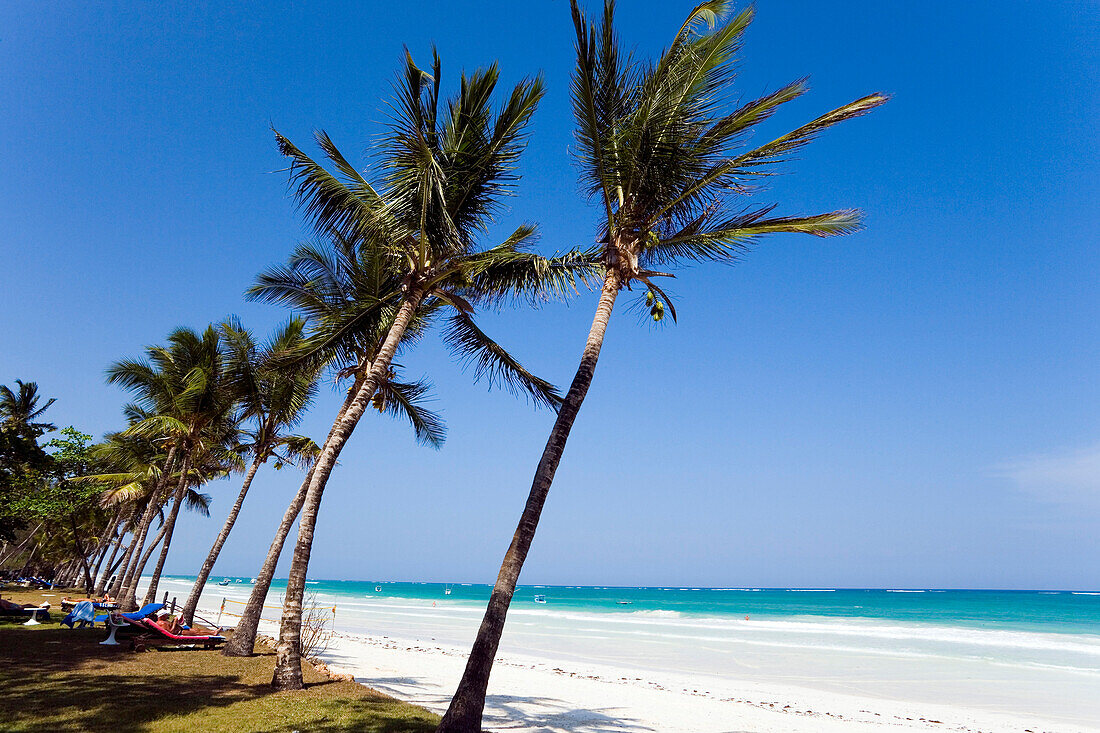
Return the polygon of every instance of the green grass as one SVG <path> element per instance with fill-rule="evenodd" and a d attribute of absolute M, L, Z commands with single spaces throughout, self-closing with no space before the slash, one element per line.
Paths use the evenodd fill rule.
<path fill-rule="evenodd" d="M 169 648 L 138 653 L 125 646 L 104 648 L 97 643 L 107 636 L 103 628 L 70 630 L 59 625 L 61 591 L 4 591 L 0 596 L 21 603 L 52 602 L 51 623 L 27 627 L 20 620 L 0 619 L 0 727 L 6 732 L 110 731 L 116 733 L 187 731 L 221 731 L 329 733 L 337 731 L 361 731 L 369 733 L 430 733 L 439 719 L 421 708 L 398 701 L 353 682 L 335 682 L 304 663 L 306 690 L 274 693 L 268 685 L 274 665 L 274 653 L 265 648 L 252 658 L 228 658 L 215 651 Z"/>

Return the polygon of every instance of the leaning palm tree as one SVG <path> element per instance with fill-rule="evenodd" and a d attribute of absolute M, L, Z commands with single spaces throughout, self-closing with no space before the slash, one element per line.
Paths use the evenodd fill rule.
<path fill-rule="evenodd" d="M 288 432 L 302 418 L 308 405 L 316 393 L 317 370 L 312 368 L 270 367 L 272 355 L 295 349 L 302 340 L 306 321 L 300 318 L 293 318 L 277 329 L 266 344 L 258 346 L 253 335 L 235 319 L 228 320 L 221 327 L 227 347 L 228 369 L 241 410 L 239 418 L 252 424 L 251 429 L 242 431 L 243 440 L 237 451 L 252 456 L 240 492 L 199 572 L 182 612 L 184 621 L 190 624 L 203 589 L 240 512 L 258 468 L 274 457 L 276 469 L 287 463 L 309 463 L 318 449 L 311 439 Z"/>
<path fill-rule="evenodd" d="M 142 606 L 154 602 L 162 572 L 170 549 L 178 514 L 182 506 L 191 504 L 193 496 L 198 495 L 201 487 L 213 480 L 244 470 L 243 461 L 236 449 L 239 443 L 238 425 L 232 411 L 228 411 L 210 423 L 194 437 L 189 439 L 184 465 L 189 469 L 180 473 L 171 508 L 164 520 L 164 534 L 158 559 L 151 574 Z M 207 510 L 203 516 L 210 516 Z"/>
<path fill-rule="evenodd" d="M 742 148 L 748 130 L 807 89 L 804 80 L 729 110 L 736 52 L 753 14 L 751 8 L 727 18 L 728 1 L 712 0 L 696 7 L 654 64 L 622 54 L 613 26 L 614 0 L 605 0 L 602 21 L 591 25 L 573 0 L 577 62 L 571 83 L 582 184 L 598 202 L 604 219 L 596 241 L 603 282 L 594 320 L 575 375 L 537 467 L 527 502 L 501 568 L 459 686 L 438 729 L 448 733 L 480 731 L 486 688 L 512 596 L 572 426 L 591 383 L 611 312 L 621 290 L 639 286 L 652 318 L 662 320 L 666 310 L 675 319 L 673 304 L 655 279 L 672 276 L 662 270 L 686 263 L 735 261 L 759 235 L 791 231 L 825 237 L 853 232 L 858 226 L 858 212 L 847 210 L 811 216 L 772 216 L 773 206 L 747 208 L 734 203 L 774 167 L 829 126 L 866 113 L 887 100 L 877 93 L 849 103 L 757 148 Z"/>
<path fill-rule="evenodd" d="M 318 143 L 339 173 L 333 176 L 280 135 L 280 149 L 292 159 L 291 171 L 299 199 L 321 235 L 334 231 L 361 247 L 374 248 L 398 277 L 401 286 L 374 306 L 384 314 L 386 327 L 375 351 L 358 353 L 352 373 L 361 376 L 324 445 L 312 472 L 299 520 L 299 532 L 288 577 L 273 686 L 284 690 L 302 687 L 299 653 L 301 603 L 319 505 L 327 480 L 344 445 L 390 371 L 394 357 L 410 326 L 426 314 L 451 310 L 444 337 L 460 353 L 474 360 L 480 372 L 530 394 L 538 404 L 556 405 L 558 395 L 551 385 L 529 373 L 478 327 L 473 318 L 475 306 L 516 296 L 537 298 L 571 288 L 578 268 L 579 257 L 544 258 L 527 251 L 536 232 L 532 226 L 522 225 L 500 245 L 481 250 L 476 242 L 516 179 L 515 166 L 525 143 L 526 126 L 544 90 L 539 79 L 519 83 L 498 113 L 492 113 L 492 97 L 499 77 L 496 65 L 462 77 L 458 94 L 447 103 L 440 100 L 440 62 L 436 54 L 431 75 L 418 68 L 407 54 L 390 131 L 378 147 L 379 184 L 373 185 L 348 162 L 325 133 L 317 134 Z M 305 354 L 310 357 L 332 348 L 367 315 L 358 309 L 350 310 L 323 328 Z"/>
<path fill-rule="evenodd" d="M 144 417 L 125 430 L 126 435 L 153 441 L 169 446 L 158 484 L 139 530 L 137 546 L 139 553 L 152 520 L 152 513 L 168 499 L 169 479 L 175 477 L 175 489 L 171 493 L 172 507 L 165 521 L 165 537 L 157 564 L 158 570 L 163 567 L 179 510 L 193 481 L 192 467 L 199 471 L 198 458 L 211 459 L 226 441 L 232 441 L 234 400 L 226 374 L 224 354 L 218 330 L 210 325 L 201 334 L 187 328 L 178 328 L 169 335 L 168 345 L 147 348 L 148 360 L 122 360 L 108 368 L 108 382 L 121 385 L 136 396 Z M 133 562 L 122 585 L 120 601 L 124 607 L 136 606 L 135 590 L 145 562 Z M 156 593 L 158 571 L 149 587 L 149 593 Z M 226 455 L 219 455 L 218 460 L 228 459 Z"/>
<path fill-rule="evenodd" d="M 400 277 L 389 266 L 389 258 L 379 256 L 378 248 L 360 247 L 341 235 L 333 233 L 319 243 L 302 243 L 296 248 L 287 265 L 273 267 L 262 273 L 247 295 L 250 299 L 283 304 L 309 319 L 315 336 L 353 323 L 329 347 L 309 360 L 319 369 L 323 364 L 338 381 L 354 376 L 337 419 L 343 415 L 365 376 L 357 367 L 359 360 L 373 361 L 384 336 L 391 307 L 378 307 L 381 302 L 400 290 Z M 226 656 L 247 656 L 253 653 L 261 613 L 286 539 L 299 514 L 312 477 L 312 468 L 287 508 L 257 575 L 233 635 L 222 650 Z M 403 417 L 413 426 L 418 442 L 438 449 L 446 438 L 443 421 L 423 405 L 430 388 L 426 381 L 401 382 L 392 368 L 371 403 L 380 411 L 394 417 Z M 411 323 L 404 340 L 407 344 L 422 333 L 424 326 L 422 317 Z M 278 366 L 285 355 L 272 351 L 267 369 L 296 368 L 300 365 Z"/>

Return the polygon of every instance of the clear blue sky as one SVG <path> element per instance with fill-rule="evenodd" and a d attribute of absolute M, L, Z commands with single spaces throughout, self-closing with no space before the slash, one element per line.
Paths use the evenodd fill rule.
<path fill-rule="evenodd" d="M 895 95 L 885 108 L 823 135 L 761 199 L 796 214 L 853 206 L 867 210 L 867 231 L 840 239 L 774 238 L 737 266 L 686 270 L 674 284 L 681 325 L 655 330 L 624 309 L 615 314 L 592 391 L 575 428 L 522 580 L 533 583 L 1100 588 L 1100 253 L 1097 243 L 1100 6 L 1092 2 L 760 2 L 744 49 L 740 89 L 750 97 L 809 73 L 813 90 L 768 123 L 774 133 L 873 90 Z M 97 435 L 120 426 L 123 393 L 103 383 L 103 368 L 182 325 L 200 327 L 233 312 L 262 332 L 286 315 L 277 308 L 244 303 L 242 293 L 260 268 L 283 259 L 305 231 L 288 194 L 269 124 L 305 145 L 311 129 L 324 127 L 347 153 L 362 151 L 377 132 L 403 43 L 425 64 L 435 41 L 444 61 L 444 87 L 452 89 L 459 70 L 499 60 L 507 83 L 542 70 L 548 86 L 506 224 L 538 220 L 547 252 L 591 240 L 596 212 L 577 194 L 568 97 L 572 34 L 567 2 L 450 2 L 408 4 L 66 3 L 8 5 L 0 39 L 0 383 L 32 379 L 58 401 L 49 417 Z M 514 527 L 552 416 L 476 386 L 432 339 L 403 359 L 410 372 L 432 376 L 451 436 L 439 453 L 415 446 L 408 428 L 368 414 L 348 447 L 325 495 L 311 569 L 313 577 L 491 582 Z M 570 380 L 595 303 L 588 293 L 571 304 L 490 317 L 484 325 L 540 373 L 562 385 Z M 215 572 L 252 575 L 301 474 L 264 470 Z M 621 1 L 620 32 L 644 54 L 660 49 L 692 3 Z M 240 480 L 212 483 L 213 518 L 185 517 L 167 570 L 192 573 L 207 550 Z M 327 389 L 302 429 L 323 438 L 338 401 Z"/>

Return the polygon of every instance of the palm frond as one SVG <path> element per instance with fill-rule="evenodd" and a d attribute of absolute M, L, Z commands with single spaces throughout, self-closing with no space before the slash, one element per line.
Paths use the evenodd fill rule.
<path fill-rule="evenodd" d="M 406 383 L 386 379 L 378 388 L 373 401 L 375 408 L 384 413 L 393 417 L 404 417 L 413 428 L 418 443 L 439 449 L 446 440 L 446 426 L 441 416 L 425 407 L 424 403 L 429 400 L 431 385 L 425 381 Z"/>
<path fill-rule="evenodd" d="M 555 386 L 531 373 L 479 328 L 468 314 L 459 311 L 448 317 L 442 338 L 453 348 L 465 365 L 474 367 L 475 380 L 486 379 L 490 388 L 502 385 L 515 395 L 526 394 L 538 405 L 557 410 L 563 399 Z"/>

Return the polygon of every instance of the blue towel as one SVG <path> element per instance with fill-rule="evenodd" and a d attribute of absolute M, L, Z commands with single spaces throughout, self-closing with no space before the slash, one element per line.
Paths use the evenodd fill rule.
<path fill-rule="evenodd" d="M 95 616 L 93 603 L 89 601 L 85 600 L 77 603 L 73 610 L 60 622 L 64 625 L 74 628 L 74 624 L 79 623 L 82 627 L 94 620 Z"/>
<path fill-rule="evenodd" d="M 122 617 L 131 620 L 139 620 L 147 617 L 155 613 L 165 606 L 161 603 L 150 603 L 135 612 L 122 614 Z M 94 617 L 94 623 L 105 623 L 108 617 L 107 614 L 101 614 Z"/>

